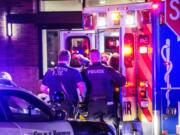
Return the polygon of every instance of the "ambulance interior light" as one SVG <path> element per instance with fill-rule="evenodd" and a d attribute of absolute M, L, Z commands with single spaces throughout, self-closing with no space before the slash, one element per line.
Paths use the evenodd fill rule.
<path fill-rule="evenodd" d="M 98 2 L 102 5 L 106 4 L 106 0 L 101 0 Z"/>
<path fill-rule="evenodd" d="M 155 10 L 157 10 L 159 8 L 159 4 L 157 3 L 153 3 L 152 5 L 152 9 Z"/>
<path fill-rule="evenodd" d="M 55 66 L 56 62 L 55 64 L 55 61 L 50 61 L 50 64 L 53 66 Z"/>
<path fill-rule="evenodd" d="M 109 34 L 111 35 L 110 36 L 114 37 L 118 37 L 119 36 L 119 32 L 113 32 Z"/>

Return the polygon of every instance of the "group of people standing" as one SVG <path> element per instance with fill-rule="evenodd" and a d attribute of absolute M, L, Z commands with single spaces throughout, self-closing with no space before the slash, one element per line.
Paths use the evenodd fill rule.
<path fill-rule="evenodd" d="M 101 114 L 108 118 L 112 118 L 116 117 L 116 109 L 114 101 L 114 87 L 121 87 L 125 85 L 126 80 L 124 76 L 116 70 L 110 66 L 101 63 L 101 54 L 98 50 L 94 49 L 90 51 L 89 57 L 90 61 L 89 66 L 79 71 L 77 69 L 70 67 L 71 56 L 70 52 L 66 50 L 60 51 L 58 58 L 58 65 L 55 67 L 50 69 L 46 72 L 41 85 L 41 91 L 49 94 L 51 99 L 56 91 L 63 91 L 70 102 L 77 106 L 79 102 L 87 103 L 88 114 L 87 118 L 92 120 L 96 119 Z M 73 115 L 71 110 L 68 112 Z"/>

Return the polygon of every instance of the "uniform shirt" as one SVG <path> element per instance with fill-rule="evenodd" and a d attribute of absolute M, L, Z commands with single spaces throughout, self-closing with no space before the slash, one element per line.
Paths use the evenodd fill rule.
<path fill-rule="evenodd" d="M 42 82 L 44 85 L 48 86 L 49 90 L 49 94 L 52 99 L 53 94 L 54 96 L 55 91 L 62 90 L 63 92 L 65 88 L 66 91 L 65 95 L 66 93 L 68 97 L 67 98 L 75 104 L 77 104 L 78 100 L 77 89 L 76 91 L 77 85 L 77 83 L 82 81 L 82 79 L 81 75 L 78 70 L 75 69 L 70 67 L 65 64 L 59 64 L 57 67 L 50 69 L 47 71 Z M 62 88 L 63 86 L 64 88 Z"/>
<path fill-rule="evenodd" d="M 125 77 L 120 74 L 112 68 L 108 66 L 104 65 L 100 63 L 94 63 L 94 64 L 90 66 L 86 69 L 85 69 L 83 73 L 84 77 L 85 80 L 87 84 L 89 89 L 88 90 L 88 95 L 89 100 L 90 100 L 97 97 L 98 100 L 98 97 L 106 97 L 104 98 L 108 101 L 113 101 L 113 98 L 114 84 L 118 84 L 119 86 L 120 87 L 124 85 L 125 83 Z"/>

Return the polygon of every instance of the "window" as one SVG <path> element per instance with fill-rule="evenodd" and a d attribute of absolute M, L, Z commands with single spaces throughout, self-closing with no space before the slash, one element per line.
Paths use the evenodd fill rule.
<path fill-rule="evenodd" d="M 51 30 L 47 31 L 47 62 L 48 68 L 49 68 L 53 67 L 57 65 L 58 58 L 59 46 L 59 38 L 58 31 L 54 31 Z"/>
<path fill-rule="evenodd" d="M 70 65 L 73 67 L 82 67 L 80 66 L 84 65 L 88 64 L 88 60 L 87 57 L 89 56 L 90 46 L 90 41 L 88 37 L 84 36 L 69 36 L 66 40 L 66 49 L 70 51 L 72 58 L 71 56 L 71 61 Z"/>
<path fill-rule="evenodd" d="M 10 121 L 34 122 L 49 121 L 52 116 L 50 108 L 47 106 L 42 102 L 36 98 L 32 95 L 27 93 L 22 92 L 18 92 L 14 91 L 16 92 L 7 92 L 3 94 L 1 94 L 1 98 L 3 105 L 5 112 L 6 110 L 6 115 L 7 115 Z"/>
<path fill-rule="evenodd" d="M 0 121 L 6 121 L 7 120 L 5 111 L 4 111 L 2 103 L 0 101 Z"/>
<path fill-rule="evenodd" d="M 80 0 L 40 0 L 40 11 L 43 12 L 47 12 L 62 11 L 81 11 L 82 9 L 82 4 Z"/>
<path fill-rule="evenodd" d="M 26 114 L 37 115 L 41 114 L 41 113 L 40 109 L 36 108 L 34 108 L 36 107 L 32 105 L 23 99 L 22 99 L 18 97 L 13 96 L 9 96 L 7 99 L 8 105 L 11 111 L 11 112 L 19 114 Z"/>

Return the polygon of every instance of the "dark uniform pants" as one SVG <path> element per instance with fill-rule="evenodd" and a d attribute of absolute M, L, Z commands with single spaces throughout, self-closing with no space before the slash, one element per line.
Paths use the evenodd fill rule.
<path fill-rule="evenodd" d="M 112 124 L 114 124 L 114 122 L 116 118 L 116 113 L 114 104 L 108 105 L 107 106 L 107 102 L 104 100 L 98 100 L 96 101 L 90 101 L 88 105 L 88 119 L 91 120 L 98 121 L 102 121 Z"/>
<path fill-rule="evenodd" d="M 97 121 L 105 122 L 106 123 L 110 125 L 110 127 L 114 132 L 115 133 L 116 131 L 117 121 L 115 105 L 113 104 L 108 105 L 106 101 L 104 100 L 99 100 L 95 101 L 90 101 L 88 105 L 88 120 Z"/>

